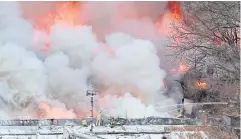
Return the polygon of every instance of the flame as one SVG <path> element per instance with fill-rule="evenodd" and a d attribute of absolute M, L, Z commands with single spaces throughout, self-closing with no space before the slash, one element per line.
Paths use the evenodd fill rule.
<path fill-rule="evenodd" d="M 80 3 L 78 2 L 73 2 L 69 1 L 71 2 L 57 2 L 56 5 L 56 12 L 54 13 L 50 13 L 49 17 L 50 16 L 54 21 L 54 24 L 64 24 L 70 26 L 70 27 L 82 25 L 82 24 L 79 18 L 78 17 L 80 13 Z"/>
<path fill-rule="evenodd" d="M 174 73 L 179 72 L 183 73 L 188 71 L 189 69 L 190 68 L 186 65 L 182 63 L 181 63 L 178 68 L 175 68 L 170 71 L 172 72 L 176 72 Z"/>
<path fill-rule="evenodd" d="M 70 111 L 65 108 L 55 107 L 50 105 L 48 102 L 43 101 L 39 104 L 37 112 L 37 117 L 40 118 L 57 118 L 61 119 L 62 118 L 76 118 L 76 114 L 71 111 Z"/>
<path fill-rule="evenodd" d="M 181 2 L 179 1 L 168 1 L 168 8 L 171 13 L 171 14 L 173 17 L 173 19 L 177 20 L 177 21 L 181 19 L 182 14 L 181 7 Z"/>
<path fill-rule="evenodd" d="M 108 88 L 101 90 L 99 91 L 101 92 L 103 92 L 99 94 L 100 98 L 102 97 L 103 98 L 107 95 L 111 96 L 120 97 L 124 96 L 127 92 L 133 96 L 134 97 L 140 100 L 142 101 L 140 102 L 145 102 L 147 97 L 147 93 L 143 92 L 142 92 L 137 88 L 132 86 L 118 85 L 110 85 L 112 86 L 108 86 Z"/>
<path fill-rule="evenodd" d="M 55 11 L 52 11 L 43 17 L 38 19 L 37 23 L 35 25 L 35 30 L 40 30 L 44 31 L 47 35 L 49 35 L 51 27 L 56 24 L 61 24 L 66 26 L 67 27 L 72 27 L 84 25 L 83 24 L 82 20 L 81 22 L 81 17 L 79 17 L 80 13 L 81 2 L 74 2 L 69 1 L 65 2 L 56 2 Z M 78 111 L 74 112 L 70 111 L 65 108 L 52 106 L 47 102 L 41 102 L 38 107 L 37 116 L 37 117 L 44 118 L 72 118 L 88 116 L 91 114 L 89 113 L 83 113 L 82 111 Z M 174 21 L 179 21 L 181 14 L 180 2 L 168 2 L 168 9 L 165 13 L 161 22 L 157 22 L 160 27 L 161 32 L 166 34 L 168 30 L 165 26 L 169 23 L 169 19 L 174 19 Z M 100 48 L 94 50 L 93 54 L 97 54 L 100 50 L 101 49 L 110 56 L 113 56 L 116 52 L 112 49 L 104 47 L 100 47 Z M 139 100 L 144 101 L 146 97 L 145 95 L 139 95 L 145 93 L 140 93 L 139 90 L 131 89 L 132 90 L 130 94 L 135 97 L 141 99 Z M 105 93 L 119 96 L 123 96 L 124 95 L 123 91 L 115 91 L 118 90 L 123 90 L 120 86 L 120 88 L 117 87 L 113 90 L 108 90 L 114 92 L 110 93 Z M 177 69 L 173 69 L 173 71 L 178 72 L 185 72 L 189 69 L 186 65 L 182 64 L 181 63 Z M 125 11 L 122 13 L 124 17 L 134 18 L 137 15 L 134 13 L 130 13 Z M 45 46 L 44 50 L 47 51 L 51 43 L 48 37 L 47 37 L 45 41 Z M 34 36 L 34 41 L 37 42 L 39 41 L 39 37 L 37 31 Z M 94 110 L 94 115 L 96 115 L 96 110 Z M 164 85 L 166 87 L 165 82 Z"/>
<path fill-rule="evenodd" d="M 81 2 L 76 2 L 68 1 L 66 2 L 56 2 L 55 9 L 55 10 L 48 13 L 47 16 L 45 14 L 42 18 L 41 16 L 37 21 L 35 21 L 34 29 L 35 28 L 34 36 L 33 40 L 34 38 L 35 48 L 38 44 L 39 40 L 40 40 L 37 32 L 40 30 L 45 32 L 47 36 L 49 36 L 50 30 L 53 25 L 57 24 L 61 24 L 67 27 L 73 28 L 71 27 L 79 26 L 83 25 L 80 16 L 79 18 L 80 12 Z M 48 49 L 51 43 L 49 39 L 49 37 L 47 37 L 44 43 L 45 46 L 47 47 L 42 50 L 46 52 Z"/>
<path fill-rule="evenodd" d="M 204 81 L 196 81 L 194 84 L 195 86 L 200 88 L 201 89 L 206 89 L 207 87 L 207 83 Z"/>
<path fill-rule="evenodd" d="M 53 26 L 55 24 L 63 24 L 66 26 L 71 27 L 78 26 L 82 25 L 82 22 L 80 16 L 79 18 L 80 13 L 81 3 L 79 2 L 73 2 L 69 1 L 65 2 L 59 1 L 61 2 L 56 2 L 55 9 L 47 14 L 47 16 L 45 15 L 37 20 L 35 25 L 35 29 L 39 30 L 43 30 L 47 33 L 49 33 L 51 26 Z"/>
<path fill-rule="evenodd" d="M 169 27 L 171 22 L 175 22 L 176 23 L 180 22 L 180 21 L 182 17 L 182 13 L 183 15 L 181 8 L 181 2 L 177 1 L 169 1 L 167 5 L 167 9 L 164 13 L 158 20 L 156 23 L 156 26 L 159 32 L 159 33 L 164 34 L 168 34 L 172 31 L 170 27 Z"/>
<path fill-rule="evenodd" d="M 91 112 L 89 110 L 85 109 L 84 111 L 82 110 L 69 110 L 63 106 L 59 107 L 54 106 L 45 101 L 41 101 L 43 102 L 40 102 L 36 111 L 34 117 L 43 119 L 50 118 L 60 119 L 73 118 L 80 118 L 89 117 L 91 116 Z M 94 109 L 93 113 L 95 117 L 97 115 L 98 111 L 97 109 Z"/>
<path fill-rule="evenodd" d="M 157 29 L 160 34 L 164 34 L 164 35 L 169 33 L 171 31 L 169 25 L 170 27 L 170 22 L 171 24 L 170 20 L 172 19 L 171 13 L 168 11 L 166 11 L 163 16 L 159 19 L 158 20 L 156 23 L 156 25 Z"/>

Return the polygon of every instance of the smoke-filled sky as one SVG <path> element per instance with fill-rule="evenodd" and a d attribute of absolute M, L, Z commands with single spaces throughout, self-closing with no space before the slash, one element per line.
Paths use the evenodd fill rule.
<path fill-rule="evenodd" d="M 166 76 L 166 71 L 162 68 L 170 66 L 165 64 L 165 51 L 164 49 L 166 29 L 165 24 L 169 22 L 168 15 L 162 22 L 162 28 L 157 27 L 156 22 L 160 15 L 165 15 L 167 2 L 87 2 L 75 5 L 72 15 L 76 14 L 74 24 L 69 25 L 69 21 L 60 21 L 60 17 L 63 20 L 72 20 L 73 17 L 69 17 L 70 13 L 63 13 L 71 11 L 60 3 L 52 2 L 0 2 L 0 96 L 1 110 L 0 117 L 8 117 L 27 116 L 41 118 L 74 118 L 78 117 L 89 116 L 90 104 L 90 98 L 86 95 L 89 79 L 93 82 L 98 93 L 95 97 L 95 111 L 101 110 L 107 116 L 126 116 L 126 111 L 129 117 L 160 116 L 168 116 L 168 111 L 173 109 L 163 107 L 157 111 L 155 104 L 164 105 L 176 104 L 173 99 L 164 97 L 161 90 L 164 88 L 163 81 Z M 65 15 L 63 17 L 55 16 L 56 13 Z M 48 13 L 52 13 L 51 17 Z"/>

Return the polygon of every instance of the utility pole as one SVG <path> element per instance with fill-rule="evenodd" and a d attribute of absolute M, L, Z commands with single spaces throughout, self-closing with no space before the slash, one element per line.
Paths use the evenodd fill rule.
<path fill-rule="evenodd" d="M 94 90 L 94 86 L 92 85 L 91 84 L 92 89 L 91 90 L 87 90 L 86 92 L 86 96 L 91 96 L 91 102 L 90 100 L 91 104 L 91 111 L 90 109 L 91 113 L 91 127 L 90 131 L 92 132 L 93 131 L 94 117 L 93 111 L 94 103 L 94 99 L 93 98 L 96 94 L 97 96 L 97 91 Z"/>

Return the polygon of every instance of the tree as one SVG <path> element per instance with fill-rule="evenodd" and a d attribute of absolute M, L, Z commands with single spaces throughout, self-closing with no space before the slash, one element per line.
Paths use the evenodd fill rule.
<path fill-rule="evenodd" d="M 172 31 L 170 35 L 171 41 L 168 46 L 176 57 L 187 64 L 191 68 L 183 77 L 183 81 L 185 84 L 187 89 L 185 93 L 191 97 L 196 97 L 196 101 L 204 101 L 199 98 L 201 97 L 205 97 L 206 101 L 221 101 L 236 100 L 239 104 L 239 94 L 238 90 L 240 81 L 240 2 L 210 1 L 200 2 L 182 2 L 182 15 L 181 20 L 172 24 Z M 203 80 L 209 85 L 205 88 L 199 90 L 196 88 L 192 88 L 196 85 L 194 83 Z"/>
<path fill-rule="evenodd" d="M 172 41 L 169 46 L 174 51 L 176 56 L 177 56 L 187 63 L 192 67 L 203 71 L 207 74 L 215 74 L 215 76 L 221 80 L 230 81 L 240 81 L 240 55 L 239 57 L 240 49 L 240 18 L 240 2 L 183 2 L 182 5 L 183 13 L 182 20 L 177 23 L 173 23 L 173 31 L 171 35 Z"/>

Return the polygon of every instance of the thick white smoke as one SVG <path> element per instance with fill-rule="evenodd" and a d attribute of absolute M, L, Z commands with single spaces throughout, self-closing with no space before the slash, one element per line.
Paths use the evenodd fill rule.
<path fill-rule="evenodd" d="M 129 86 L 127 85 L 135 86 L 139 89 L 146 93 L 153 93 L 157 91 L 162 85 L 161 83 L 165 76 L 165 71 L 159 68 L 159 64 L 160 62 L 156 54 L 156 50 L 154 46 L 150 41 L 135 39 L 125 34 L 114 34 L 107 38 L 107 46 L 110 42 L 110 48 L 115 49 L 115 54 L 112 56 L 110 56 L 105 53 L 101 53 L 96 56 L 93 61 L 93 69 L 95 74 L 107 85 L 115 84 L 121 86 Z"/>
<path fill-rule="evenodd" d="M 107 95 L 104 97 L 102 101 L 105 102 L 101 110 L 107 115 L 110 115 L 116 117 L 125 117 L 140 118 L 152 116 L 160 117 L 164 117 L 169 116 L 167 112 L 157 112 L 156 108 L 152 105 L 147 105 L 149 106 L 144 105 L 139 99 L 137 99 L 130 94 L 128 93 L 127 93 L 122 97 L 113 96 Z"/>
<path fill-rule="evenodd" d="M 127 111 L 128 117 L 161 116 L 166 116 L 167 112 L 170 108 L 165 108 L 160 111 L 156 109 L 156 102 L 163 102 L 162 105 L 174 103 L 171 99 L 166 98 L 160 94 L 159 90 L 163 88 L 163 80 L 166 75 L 165 71 L 160 68 L 160 60 L 157 55 L 157 48 L 151 41 L 144 39 L 137 39 L 135 34 L 126 32 L 127 31 L 112 33 L 104 36 L 105 43 L 99 41 L 96 36 L 91 26 L 82 26 L 70 27 L 60 24 L 52 25 L 49 37 L 42 31 L 35 32 L 32 24 L 21 17 L 21 11 L 17 2 L 1 2 L 0 8 L 0 87 L 1 117 L 34 116 L 52 117 L 57 118 L 74 118 L 80 116 L 85 116 L 89 114 L 89 97 L 85 95 L 88 87 L 88 79 L 91 77 L 97 86 L 99 93 L 96 97 L 96 108 L 103 111 L 106 116 L 125 116 Z M 46 53 L 41 50 L 46 48 L 44 42 L 48 38 L 51 43 Z M 143 34 L 140 32 L 132 31 L 138 34 Z"/>

